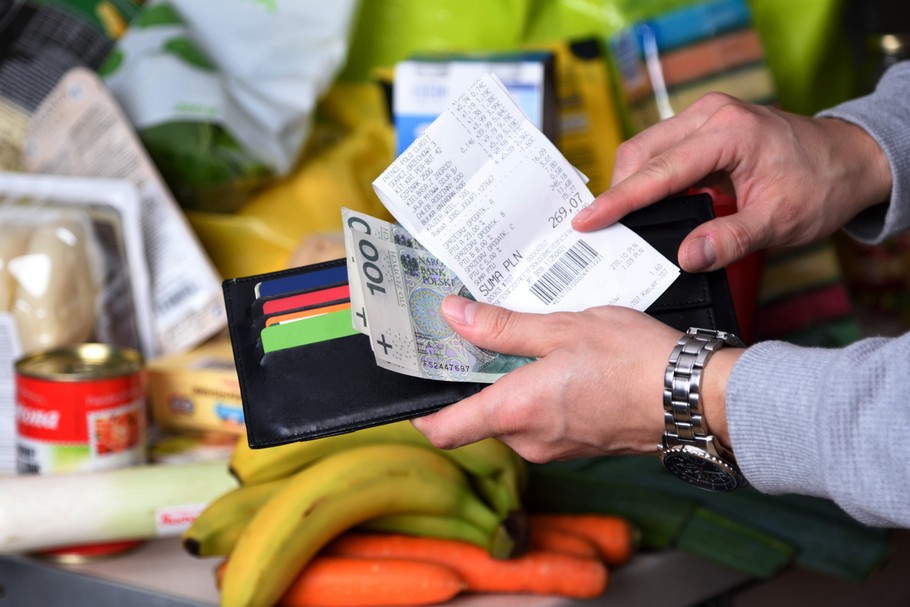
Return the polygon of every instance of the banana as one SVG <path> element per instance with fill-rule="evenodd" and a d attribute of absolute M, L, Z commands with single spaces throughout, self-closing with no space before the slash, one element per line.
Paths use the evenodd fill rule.
<path fill-rule="evenodd" d="M 436 450 L 426 437 L 406 420 L 363 429 L 349 433 L 261 449 L 251 449 L 243 436 L 239 439 L 230 459 L 230 470 L 241 484 L 265 482 L 291 474 L 328 454 L 360 445 L 383 443 L 405 443 Z M 471 444 L 441 452 L 472 476 L 476 490 L 502 518 L 519 517 L 522 510 L 522 497 L 527 474 L 526 463 L 509 447 L 497 439 L 489 438 Z M 514 523 L 509 530 L 520 533 L 523 528 Z"/>
<path fill-rule="evenodd" d="M 487 551 L 494 559 L 505 559 L 516 556 L 516 543 L 506 528 L 501 523 L 492 529 L 483 529 L 474 524 L 457 517 L 406 513 L 380 517 L 367 521 L 359 526 L 362 529 L 426 537 L 457 540 L 476 545 Z"/>
<path fill-rule="evenodd" d="M 430 442 L 408 420 L 370 427 L 348 433 L 260 449 L 251 449 L 245 437 L 240 437 L 229 462 L 230 471 L 243 484 L 262 482 L 289 475 L 325 455 L 356 446 L 378 443 L 402 443 L 434 448 Z M 496 439 L 486 439 L 478 442 L 451 450 L 446 450 L 445 454 L 471 474 L 482 476 L 494 474 L 504 467 L 512 464 L 511 449 Z"/>
<path fill-rule="evenodd" d="M 308 561 L 326 544 L 341 532 L 377 517 L 408 512 L 446 516 L 456 516 L 480 527 L 494 525 L 498 517 L 473 492 L 463 471 L 437 451 L 406 444 L 374 444 L 347 449 L 327 455 L 289 478 L 286 484 L 259 508 L 241 533 L 228 561 L 222 584 L 222 607 L 270 607 L 275 604 Z"/>
<path fill-rule="evenodd" d="M 288 481 L 284 478 L 260 484 L 236 487 L 211 502 L 198 516 L 182 536 L 182 545 L 186 551 L 197 557 L 220 556 L 227 556 L 235 544 L 240 534 L 252 515 Z"/>
<path fill-rule="evenodd" d="M 529 480 L 529 474 L 528 463 L 516 452 L 510 448 L 510 453 L 512 460 L 512 467 L 514 471 L 514 475 L 515 490 L 519 495 L 523 495 L 527 488 Z"/>
<path fill-rule="evenodd" d="M 521 496 L 515 491 L 514 483 L 510 482 L 514 475 L 508 469 L 495 475 L 472 477 L 471 481 L 477 492 L 501 517 L 506 517 L 513 511 L 521 509 Z"/>

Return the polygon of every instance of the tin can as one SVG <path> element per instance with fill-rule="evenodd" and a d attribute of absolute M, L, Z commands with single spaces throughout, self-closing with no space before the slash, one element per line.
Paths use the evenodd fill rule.
<path fill-rule="evenodd" d="M 146 461 L 146 412 L 145 401 L 146 383 L 143 358 L 136 350 L 102 344 L 91 343 L 32 354 L 15 363 L 17 452 L 17 469 L 20 474 L 61 474 L 111 469 L 141 464 Z M 135 548 L 145 542 L 128 538 L 121 541 L 63 547 L 39 552 L 38 556 L 63 564 L 76 564 L 116 555 Z"/>
<path fill-rule="evenodd" d="M 141 354 L 132 349 L 93 343 L 32 354 L 16 361 L 16 399 L 17 469 L 20 474 L 55 474 L 112 469 L 145 463 L 146 456 L 146 424 L 144 364 Z"/>

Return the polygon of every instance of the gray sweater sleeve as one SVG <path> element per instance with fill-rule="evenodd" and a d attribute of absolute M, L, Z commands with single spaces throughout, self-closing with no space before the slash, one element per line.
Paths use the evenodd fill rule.
<path fill-rule="evenodd" d="M 902 450 L 910 433 L 910 333 L 897 338 L 869 338 L 839 349 L 805 348 L 782 342 L 767 341 L 748 348 L 734 368 L 728 386 L 726 407 L 732 446 L 745 475 L 758 490 L 768 493 L 798 493 L 830 498 L 857 519 L 873 526 L 910 527 L 910 464 Z M 851 235 L 866 242 L 878 242 L 910 225 L 910 61 L 891 67 L 872 95 L 848 102 L 819 114 L 854 122 L 872 134 L 887 154 L 894 174 L 891 200 L 858 216 L 846 228 Z"/>
<path fill-rule="evenodd" d="M 892 169 L 892 199 L 862 213 L 845 227 L 847 232 L 856 239 L 868 243 L 878 243 L 890 236 L 910 228 L 910 60 L 895 65 L 885 74 L 872 94 L 842 104 L 819 113 L 818 116 L 838 118 L 856 124 L 868 132 L 884 150 Z"/>

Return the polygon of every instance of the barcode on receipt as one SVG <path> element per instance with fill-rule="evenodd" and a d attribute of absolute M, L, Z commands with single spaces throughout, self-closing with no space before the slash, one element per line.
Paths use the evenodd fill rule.
<path fill-rule="evenodd" d="M 600 259 L 601 255 L 583 240 L 579 240 L 572 246 L 531 286 L 531 292 L 542 301 L 548 305 L 554 302 L 564 290 L 583 274 L 590 265 Z"/>

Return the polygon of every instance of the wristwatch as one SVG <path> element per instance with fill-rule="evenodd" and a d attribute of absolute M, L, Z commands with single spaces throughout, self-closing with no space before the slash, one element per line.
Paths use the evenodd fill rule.
<path fill-rule="evenodd" d="M 722 447 L 709 432 L 703 417 L 701 402 L 701 387 L 703 370 L 712 354 L 724 346 L 745 347 L 744 343 L 732 333 L 691 327 L 677 344 L 671 353 L 665 374 L 663 399 L 665 426 L 663 441 L 658 447 L 663 465 L 676 476 L 703 489 L 719 491 L 730 491 L 747 484 L 735 461 L 732 453 Z"/>

